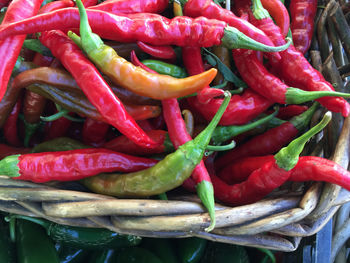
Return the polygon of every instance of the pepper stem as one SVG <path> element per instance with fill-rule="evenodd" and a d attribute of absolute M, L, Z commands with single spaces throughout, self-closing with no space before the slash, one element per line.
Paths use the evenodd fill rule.
<path fill-rule="evenodd" d="M 18 155 L 11 155 L 6 157 L 1 160 L 0 161 L 0 173 L 1 175 L 5 175 L 9 177 L 16 177 L 20 176 L 20 170 L 18 166 L 19 161 L 18 157 L 19 159 L 20 154 L 16 154 Z"/>
<path fill-rule="evenodd" d="M 221 40 L 223 45 L 229 49 L 239 49 L 237 48 L 250 49 L 259 51 L 270 52 L 279 52 L 284 50 L 288 48 L 292 42 L 290 38 L 286 38 L 287 42 L 287 43 L 281 46 L 268 46 L 257 41 L 247 36 L 237 29 L 233 27 L 227 26 L 224 30 L 224 35 L 222 39 Z"/>
<path fill-rule="evenodd" d="M 243 125 L 237 126 L 234 125 L 230 126 L 220 126 L 216 127 L 214 132 L 212 136 L 212 141 L 214 144 L 218 144 L 226 141 L 240 134 L 250 130 L 257 127 L 258 126 L 270 121 L 272 119 L 277 115 L 278 112 L 278 108 L 275 112 L 269 115 L 254 122 Z"/>
<path fill-rule="evenodd" d="M 297 116 L 296 116 L 289 120 L 290 124 L 291 122 L 295 128 L 300 131 L 301 130 L 305 128 L 309 123 L 314 113 L 319 106 L 319 102 L 315 102 L 309 109 Z"/>
<path fill-rule="evenodd" d="M 50 228 L 51 222 L 40 218 L 32 217 L 23 215 L 19 215 L 17 213 L 16 215 L 12 215 L 5 217 L 5 220 L 9 222 L 12 220 L 17 219 L 21 219 L 29 221 L 37 224 L 43 227 L 48 233 Z"/>
<path fill-rule="evenodd" d="M 236 145 L 235 141 L 232 140 L 229 144 L 225 145 L 207 145 L 206 149 L 209 151 L 225 151 L 233 149 Z"/>
<path fill-rule="evenodd" d="M 286 97 L 286 104 L 300 104 L 305 102 L 310 101 L 323 97 L 327 96 L 332 97 L 337 97 L 350 98 L 350 93 L 346 93 L 331 91 L 306 91 L 296 88 L 295 88 L 289 87 L 291 88 L 287 88 Z"/>
<path fill-rule="evenodd" d="M 324 116 L 322 120 L 316 125 L 299 137 L 291 142 L 289 145 L 281 149 L 274 157 L 278 166 L 283 169 L 287 171 L 293 169 L 299 160 L 299 156 L 308 140 L 315 135 L 321 131 L 327 126 L 330 121 L 332 117 L 331 112 L 327 112 Z"/>
<path fill-rule="evenodd" d="M 268 12 L 263 6 L 260 0 L 252 0 L 252 11 L 255 18 L 259 20 L 267 18 L 270 18 L 270 16 Z"/>
<path fill-rule="evenodd" d="M 79 28 L 81 39 L 81 44 L 83 48 L 84 51 L 88 54 L 92 51 L 94 51 L 99 48 L 103 45 L 103 41 L 101 39 L 98 35 L 93 33 L 90 26 L 88 21 L 88 17 L 84 6 L 81 0 L 76 0 L 76 3 L 79 10 L 80 20 L 80 28 Z"/>

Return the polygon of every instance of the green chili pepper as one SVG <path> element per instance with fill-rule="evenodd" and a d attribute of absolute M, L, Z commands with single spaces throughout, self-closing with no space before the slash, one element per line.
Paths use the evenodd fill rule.
<path fill-rule="evenodd" d="M 44 219 L 17 215 L 13 217 L 17 218 L 25 219 L 28 221 L 34 222 L 38 225 L 42 226 L 46 231 L 48 236 L 53 240 L 64 245 L 68 245 L 75 248 L 94 249 L 120 248 L 125 247 L 134 246 L 138 245 L 141 241 L 141 237 L 131 235 L 127 235 L 119 234 L 103 228 L 93 228 L 70 226 L 58 224 Z"/>
<path fill-rule="evenodd" d="M 194 237 L 190 237 L 192 238 L 188 238 L 176 240 L 177 246 L 177 252 L 181 263 L 195 263 L 199 262 L 203 255 L 206 249 L 207 244 L 207 240 L 205 239 Z"/>
<path fill-rule="evenodd" d="M 91 251 L 86 249 L 76 248 L 60 244 L 56 244 L 55 248 L 56 248 L 60 261 L 60 263 L 85 263 L 87 260 L 89 256 Z"/>
<path fill-rule="evenodd" d="M 62 151 L 72 150 L 79 149 L 92 148 L 76 140 L 66 137 L 58 137 L 60 138 L 51 139 L 53 140 L 43 142 L 39 144 L 38 144 L 32 148 L 31 153 L 47 152 Z"/>
<path fill-rule="evenodd" d="M 4 222 L 3 217 L 1 217 L 0 224 L 0 258 L 1 262 L 8 263 L 14 263 L 16 262 L 15 258 L 16 259 L 14 243 L 12 242 L 11 241 L 9 229 L 9 224 Z"/>
<path fill-rule="evenodd" d="M 123 174 L 103 174 L 83 179 L 84 185 L 94 192 L 110 195 L 123 197 L 132 196 L 136 196 L 140 197 L 160 194 L 180 186 L 191 174 L 196 165 L 202 160 L 206 148 L 211 138 L 213 132 L 228 104 L 231 96 L 229 92 L 225 92 L 225 98 L 218 111 L 209 124 L 196 138 L 182 145 L 174 152 L 169 154 L 162 160 L 152 167 L 138 172 Z"/>
<path fill-rule="evenodd" d="M 24 220 L 16 219 L 16 239 L 17 261 L 19 263 L 60 263 L 59 258 L 53 242 L 41 226 L 31 222 Z"/>
<path fill-rule="evenodd" d="M 156 71 L 161 74 L 166 75 L 168 75 L 177 78 L 184 78 L 188 76 L 185 69 L 173 64 L 168 63 L 158 60 L 147 59 L 142 61 L 143 64 L 151 69 Z"/>
<path fill-rule="evenodd" d="M 148 250 L 144 248 L 140 247 L 132 247 L 121 250 L 117 253 L 115 262 L 122 263 L 168 263 L 162 261 L 154 254 Z"/>
<path fill-rule="evenodd" d="M 174 245 L 171 241 L 170 239 L 156 238 L 143 238 L 141 245 L 141 247 L 148 249 L 161 259 L 163 262 L 170 263 L 179 263 L 179 261 L 176 255 L 176 253 Z"/>
<path fill-rule="evenodd" d="M 242 246 L 235 245 L 222 243 L 218 242 L 209 242 L 206 250 L 200 262 L 201 263 L 249 263 L 249 259 L 248 254 L 245 248 Z"/>

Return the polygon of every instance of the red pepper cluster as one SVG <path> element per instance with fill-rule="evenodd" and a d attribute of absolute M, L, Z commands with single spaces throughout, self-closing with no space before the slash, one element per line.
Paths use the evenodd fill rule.
<path fill-rule="evenodd" d="M 173 185 L 182 184 L 186 190 L 196 191 L 211 214 L 214 198 L 231 205 L 247 204 L 261 199 L 288 180 L 295 181 L 319 180 L 339 184 L 350 190 L 350 173 L 327 159 L 309 156 L 298 157 L 307 139 L 316 133 L 302 133 L 309 128 L 310 120 L 320 103 L 327 110 L 349 116 L 350 106 L 346 99 L 350 94 L 336 93 L 333 87 L 308 61 L 304 55 L 310 47 L 316 4 L 314 0 L 291 0 L 290 13 L 279 0 L 235 0 L 230 12 L 211 0 L 188 0 L 183 3 L 183 15 L 176 0 L 172 11 L 168 0 L 108 0 L 99 4 L 94 0 L 83 1 L 87 18 L 82 20 L 82 7 L 77 8 L 72 0 L 60 0 L 49 3 L 40 8 L 42 0 L 14 0 L 1 4 L 8 7 L 0 27 L 0 50 L 2 61 L 0 65 L 0 126 L 3 136 L 0 148 L 0 173 L 7 173 L 15 179 L 30 180 L 36 182 L 78 180 L 103 173 L 119 172 L 131 173 L 149 168 L 157 164 L 159 158 L 165 163 L 167 153 L 181 150 L 183 145 L 191 141 L 198 128 L 212 120 L 224 101 L 225 88 L 233 94 L 213 136 L 212 145 L 206 146 L 207 154 L 217 152 L 195 164 L 191 177 Z M 43 153 L 29 153 L 33 149 L 60 137 L 66 137 L 66 144 L 47 148 Z M 271 115 L 263 127 L 251 123 L 255 119 L 271 113 L 274 106 L 280 106 L 279 112 Z M 179 65 L 183 65 L 190 77 L 185 81 L 174 78 Z M 151 70 L 137 58 L 146 57 L 157 61 L 155 70 Z M 208 55 L 213 46 L 220 46 L 214 50 L 226 49 L 226 57 Z M 33 53 L 26 46 L 27 40 L 35 40 L 39 47 Z M 216 65 L 221 74 L 215 80 L 218 86 L 208 86 L 217 72 L 212 67 Z M 187 86 L 196 84 L 196 93 L 188 94 L 183 91 Z M 169 70 L 169 78 L 159 74 L 161 65 Z M 172 170 L 185 170 L 184 164 L 170 164 Z M 235 139 L 237 146 L 232 150 L 233 144 L 223 145 L 228 139 Z M 110 51 L 100 38 L 116 50 L 119 56 Z M 173 85 L 169 90 L 154 89 L 157 84 L 161 87 Z M 291 28 L 294 46 L 286 37 Z M 271 52 L 266 47 L 282 48 L 280 52 Z M 198 87 L 198 74 L 205 80 Z M 253 51 L 246 41 L 257 44 Z M 71 138 L 78 140 L 80 144 L 73 146 Z M 24 126 L 25 135 L 18 132 Z M 186 108 L 186 119 L 181 115 Z M 101 184 L 111 185 L 111 180 Z M 310 107 L 309 101 L 317 101 Z M 35 33 L 41 33 L 37 40 Z"/>

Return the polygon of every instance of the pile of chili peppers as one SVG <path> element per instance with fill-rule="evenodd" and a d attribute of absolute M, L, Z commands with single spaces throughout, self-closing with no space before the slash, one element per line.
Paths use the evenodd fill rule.
<path fill-rule="evenodd" d="M 287 181 L 323 181 L 338 184 L 350 190 L 350 172 L 324 157 L 300 156 L 308 140 L 326 127 L 333 111 L 346 117 L 350 114 L 349 94 L 336 92 L 331 84 L 309 62 L 307 57 L 310 46 L 317 3 L 313 0 L 292 0 L 288 10 L 279 0 L 234 0 L 229 11 L 212 0 L 187 0 L 170 2 L 166 0 L 107 0 L 98 4 L 96 0 L 57 0 L 43 4 L 41 0 L 13 0 L 3 5 L 8 6 L 0 26 L 0 50 L 3 54 L 0 69 L 0 174 L 16 179 L 44 183 L 50 181 L 78 181 L 93 192 L 120 197 L 146 197 L 160 195 L 179 187 L 196 193 L 209 213 L 211 222 L 206 231 L 215 228 L 215 200 L 230 205 L 248 204 L 260 200 Z M 322 120 L 311 129 L 310 123 L 315 113 L 328 111 Z"/>

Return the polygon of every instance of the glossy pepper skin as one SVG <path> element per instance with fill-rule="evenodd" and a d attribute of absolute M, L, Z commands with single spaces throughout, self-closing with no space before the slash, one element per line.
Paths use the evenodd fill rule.
<path fill-rule="evenodd" d="M 142 51 L 156 58 L 167 59 L 171 60 L 175 60 L 176 58 L 176 54 L 174 49 L 170 46 L 163 46 L 165 45 L 158 46 L 150 45 L 141 41 L 137 41 L 137 44 Z"/>
<path fill-rule="evenodd" d="M 109 125 L 108 124 L 104 122 L 98 121 L 88 118 L 86 118 L 84 124 L 82 132 L 83 142 L 87 144 L 92 145 L 98 146 L 102 144 L 103 144 L 104 141 L 107 133 L 109 129 Z"/>
<path fill-rule="evenodd" d="M 45 230 L 40 226 L 28 221 L 24 220 L 16 220 L 16 238 L 17 260 L 18 263 L 42 263 L 46 262 L 59 263 L 60 261 L 56 250 L 53 242 L 45 232 Z"/>
<path fill-rule="evenodd" d="M 103 148 L 109 149 L 115 151 L 132 155 L 141 156 L 149 156 L 155 154 L 162 153 L 166 153 L 173 152 L 174 148 L 168 137 L 167 131 L 163 130 L 149 130 L 151 131 L 146 131 L 147 135 L 155 141 L 159 142 L 159 146 L 152 149 L 146 149 L 141 147 L 134 143 L 124 135 L 121 135 L 103 144 Z"/>
<path fill-rule="evenodd" d="M 112 92 L 109 87 L 93 64 L 88 60 L 82 52 L 63 32 L 58 31 L 42 32 L 40 39 L 44 45 L 46 45 L 61 62 L 67 70 L 71 72 L 78 84 L 87 96 L 90 101 L 102 115 L 106 122 L 115 127 L 124 134 L 136 143 L 142 145 L 147 148 L 151 148 L 156 146 L 154 142 L 139 128 L 134 119 L 126 112 L 125 108 L 121 102 Z"/>
<path fill-rule="evenodd" d="M 20 140 L 18 136 L 18 130 L 17 125 L 18 117 L 22 109 L 22 98 L 19 98 L 7 119 L 4 125 L 3 132 L 3 134 L 7 143 L 13 146 L 17 147 L 22 146 L 22 142 Z"/>
<path fill-rule="evenodd" d="M 316 14 L 317 8 L 317 0 L 291 0 L 289 8 L 291 15 L 291 28 L 293 40 L 293 43 L 296 49 L 304 55 L 310 46 L 312 38 L 314 26 L 314 19 Z"/>
<path fill-rule="evenodd" d="M 313 136 L 323 130 L 327 126 L 331 119 L 331 113 L 327 112 L 319 124 L 313 127 L 305 133 L 291 142 L 285 147 L 281 149 L 273 156 L 272 160 L 268 160 L 263 165 L 252 172 L 247 179 L 240 183 L 232 185 L 228 185 L 219 178 L 213 173 L 211 174 L 216 196 L 219 200 L 231 205 L 239 205 L 252 203 L 261 199 L 278 187 L 287 181 L 290 177 L 299 160 L 299 156 L 308 140 Z"/>
<path fill-rule="evenodd" d="M 177 253 L 181 263 L 194 263 L 199 262 L 202 257 L 204 254 L 208 243 L 206 239 L 194 237 L 189 238 L 181 239 L 175 241 L 177 245 L 176 247 Z"/>
<path fill-rule="evenodd" d="M 287 36 L 290 26 L 290 18 L 289 13 L 282 1 L 276 0 L 261 0 L 261 2 L 263 6 L 269 13 L 279 27 L 283 36 Z M 293 40 L 295 46 L 295 40 L 293 35 Z"/>
<path fill-rule="evenodd" d="M 147 196 L 164 193 L 181 185 L 192 173 L 197 164 L 201 161 L 213 131 L 226 107 L 229 99 L 230 94 L 226 93 L 228 97 L 224 101 L 217 114 L 212 120 L 210 124 L 194 139 L 182 145 L 173 153 L 169 154 L 162 160 L 152 167 L 142 171 L 126 174 L 105 174 L 84 179 L 83 183 L 92 191 L 108 195 L 119 196 Z"/>
<path fill-rule="evenodd" d="M 81 179 L 90 176 L 105 172 L 132 172 L 142 170 L 154 166 L 157 162 L 156 160 L 139 157 L 135 157 L 101 148 L 92 148 L 88 149 L 84 149 L 53 152 L 35 153 L 20 155 L 15 155 L 6 157 L 0 161 L 0 169 L 3 174 L 19 180 L 27 180 L 35 182 L 45 182 L 54 180 L 61 181 L 72 181 Z M 8 170 L 9 167 L 15 170 Z"/>
<path fill-rule="evenodd" d="M 306 128 L 311 118 L 317 107 L 317 104 L 314 104 L 309 110 L 294 118 L 289 121 L 267 131 L 260 135 L 254 137 L 244 143 L 233 149 L 227 152 L 215 160 L 215 165 L 217 169 L 221 169 L 228 165 L 237 159 L 249 156 L 259 156 L 263 155 L 272 154 L 278 151 L 286 144 L 294 139 L 302 129 Z"/>
<path fill-rule="evenodd" d="M 329 92 L 325 92 L 315 91 L 309 92 L 294 88 L 288 86 L 277 77 L 270 73 L 260 61 L 257 56 L 256 51 L 244 49 L 233 49 L 233 57 L 237 68 L 242 78 L 253 90 L 271 101 L 281 104 L 299 104 L 303 103 L 327 96 L 338 96 L 349 97 L 350 94 L 342 93 L 338 93 L 333 91 Z"/>
<path fill-rule="evenodd" d="M 19 35 L 7 38 L 1 41 L 0 48 L 0 52 L 2 59 L 0 66 L 0 101 L 2 100 L 5 94 L 9 80 L 17 59 L 20 53 L 21 48 L 26 37 L 25 35 Z M 2 25 L 8 24 L 13 22 L 20 21 L 28 17 L 35 15 L 38 11 L 43 0 L 13 0 L 9 5 L 6 12 L 5 16 L 1 24 Z"/>
<path fill-rule="evenodd" d="M 198 17 L 202 16 L 211 19 L 217 19 L 225 22 L 229 25 L 236 28 L 246 35 L 250 37 L 255 40 L 270 46 L 274 44 L 272 42 L 265 33 L 247 21 L 238 17 L 231 11 L 223 8 L 211 0 L 188 0 L 184 6 L 184 15 L 192 17 Z M 280 58 L 278 54 L 270 54 L 277 59 Z"/>
<path fill-rule="evenodd" d="M 122 0 L 108 0 L 94 6 L 91 6 L 87 9 L 94 9 L 114 13 L 132 14 L 135 13 L 159 13 L 163 12 L 170 2 L 167 0 L 126 0 L 128 1 Z"/>
<path fill-rule="evenodd" d="M 290 45 L 287 49 L 279 53 L 282 56 L 280 61 L 271 60 L 272 67 L 277 71 L 279 76 L 291 86 L 310 91 L 334 91 L 333 86 L 325 80 L 321 73 L 312 67 L 301 52 L 297 51 L 293 45 Z M 275 45 L 279 45 L 286 42 L 278 26 L 275 25 L 271 18 L 267 17 L 263 17 L 262 19 L 256 19 L 250 9 L 249 2 L 240 0 L 235 2 L 235 4 L 243 6 L 244 10 L 250 14 L 250 21 L 268 35 Z M 350 105 L 345 99 L 337 97 L 325 97 L 317 100 L 326 108 L 334 112 L 340 112 L 343 116 L 347 116 L 350 112 Z M 258 2 L 257 5 L 259 7 Z"/>
<path fill-rule="evenodd" d="M 219 125 L 241 125 L 246 123 L 257 117 L 260 114 L 266 111 L 273 103 L 273 102 L 258 94 L 252 90 L 248 88 L 240 95 L 233 95 L 228 106 L 228 107 L 220 121 Z M 222 99 L 214 99 L 207 103 L 201 103 L 194 98 L 188 98 L 189 103 L 202 114 L 205 119 L 210 120 L 220 106 Z"/>

